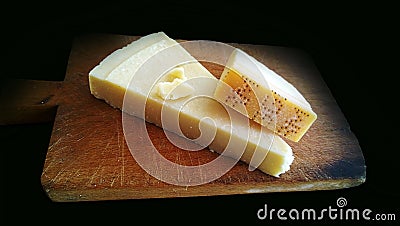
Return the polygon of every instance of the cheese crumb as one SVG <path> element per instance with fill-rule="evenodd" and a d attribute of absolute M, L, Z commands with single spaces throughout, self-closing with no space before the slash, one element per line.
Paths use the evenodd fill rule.
<path fill-rule="evenodd" d="M 167 81 L 163 82 L 159 82 L 156 86 L 158 96 L 165 100 L 174 100 L 191 95 L 194 91 L 194 88 L 190 85 L 186 83 L 184 83 L 187 79 L 187 78 L 184 74 L 184 70 L 182 67 L 178 67 L 171 70 L 171 71 L 166 74 L 166 77 Z"/>

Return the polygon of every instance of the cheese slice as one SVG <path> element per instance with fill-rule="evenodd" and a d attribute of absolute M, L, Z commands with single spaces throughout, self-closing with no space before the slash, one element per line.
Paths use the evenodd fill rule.
<path fill-rule="evenodd" d="M 96 97 L 103 100 L 127 113 L 144 119 L 148 122 L 153 123 L 177 134 L 192 139 L 197 143 L 219 153 L 242 160 L 250 165 L 250 169 L 257 167 L 261 171 L 276 177 L 289 170 L 294 157 L 291 148 L 283 139 L 237 112 L 226 107 L 212 97 L 219 81 L 180 45 L 163 33 L 159 32 L 135 41 L 122 49 L 124 57 L 119 57 L 121 51 L 111 54 L 89 73 L 90 89 L 92 94 Z M 170 82 L 171 72 L 176 73 L 177 67 L 182 69 L 185 79 L 174 85 L 177 90 L 182 85 L 189 87 L 190 92 L 185 92 L 177 98 L 166 98 L 160 95 L 160 84 Z M 125 50 L 130 46 L 139 46 L 143 48 L 132 48 Z M 167 92 L 174 92 L 173 88 Z"/>
<path fill-rule="evenodd" d="M 220 83 L 215 92 L 215 98 L 238 111 L 252 120 L 266 127 L 276 133 L 292 141 L 298 142 L 301 138 L 308 130 L 316 119 L 317 115 L 312 109 L 310 105 L 300 92 L 291 84 L 282 77 L 243 51 L 236 49 L 231 55 L 220 78 Z"/>

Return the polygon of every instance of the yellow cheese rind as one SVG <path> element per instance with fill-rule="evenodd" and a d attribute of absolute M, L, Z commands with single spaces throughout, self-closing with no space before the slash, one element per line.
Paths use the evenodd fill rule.
<path fill-rule="evenodd" d="M 298 142 L 307 131 L 316 119 L 317 115 L 312 109 L 310 105 L 295 87 L 290 84 L 280 76 L 252 58 L 254 64 L 236 62 L 244 59 L 236 55 L 239 54 L 245 54 L 244 52 L 233 52 L 220 78 L 220 82 L 214 94 L 215 98 L 245 115 L 250 119 L 264 126 L 279 135 L 293 141 Z M 266 81 L 260 81 L 260 76 L 255 76 L 248 68 L 242 69 L 245 67 L 253 67 L 253 73 L 257 73 L 257 69 Z M 239 110 L 239 105 L 244 105 L 246 110 Z M 228 87 L 223 86 L 222 83 Z M 249 64 L 246 66 L 242 65 Z"/>
<path fill-rule="evenodd" d="M 156 81 L 162 82 L 166 80 L 156 73 L 156 67 L 150 67 L 145 77 L 139 76 L 140 72 L 132 75 L 132 71 L 136 72 L 145 62 L 139 63 L 128 60 L 137 58 L 137 54 L 153 59 L 157 57 L 156 54 L 172 46 L 156 44 L 163 40 L 159 41 L 137 52 L 132 52 L 131 56 L 117 66 L 110 64 L 113 69 L 106 75 L 101 77 L 94 73 L 90 73 L 90 88 L 94 96 L 128 113 L 142 118 L 163 128 L 179 134 L 174 127 L 163 126 L 162 113 L 169 115 L 178 114 L 180 129 L 185 136 L 191 139 L 199 139 L 200 130 L 207 135 L 215 131 L 215 137 L 207 147 L 221 154 L 230 141 L 246 148 L 242 156 L 236 156 L 242 150 L 231 150 L 227 155 L 233 158 L 239 157 L 243 162 L 250 163 L 256 151 L 266 158 L 260 159 L 258 169 L 266 173 L 277 177 L 288 170 L 293 160 L 293 154 L 291 148 L 283 139 L 253 122 L 247 123 L 247 118 L 235 111 L 230 112 L 240 120 L 234 120 L 237 125 L 236 130 L 230 130 L 231 120 L 222 104 L 212 98 L 197 98 L 192 101 L 186 102 L 191 98 L 199 94 L 213 96 L 218 80 L 213 75 L 182 48 L 175 48 L 174 53 L 159 60 L 162 62 L 181 57 L 183 59 L 194 59 L 192 63 L 181 65 L 184 69 L 187 82 L 195 91 L 189 95 L 175 100 L 165 100 L 157 94 Z M 138 106 L 145 106 L 145 115 L 138 113 Z M 202 119 L 206 117 L 213 119 L 213 123 Z M 107 69 L 107 62 L 103 62 L 101 66 Z M 203 83 L 196 79 L 206 78 Z M 248 136 L 241 135 L 248 130 Z M 171 42 L 169 38 L 165 36 L 166 41 Z M 108 79 L 112 73 L 114 79 Z M 198 142 L 203 145 L 201 138 Z M 129 86 L 126 81 L 131 81 Z M 125 68 L 130 70 L 121 70 Z"/>

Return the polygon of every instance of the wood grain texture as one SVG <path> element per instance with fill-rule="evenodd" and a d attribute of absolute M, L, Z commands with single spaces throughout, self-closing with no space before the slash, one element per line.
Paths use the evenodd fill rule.
<path fill-rule="evenodd" d="M 88 83 L 88 72 L 110 53 L 138 38 L 129 36 L 95 34 L 76 37 L 70 56 L 65 79 L 60 89 L 56 92 L 58 108 L 41 178 L 42 185 L 48 196 L 54 201 L 82 201 L 153 198 L 221 195 L 255 193 L 324 190 L 345 188 L 359 185 L 365 181 L 366 167 L 361 149 L 356 138 L 330 92 L 310 58 L 302 51 L 288 48 L 245 44 L 231 44 L 242 49 L 281 75 L 296 87 L 310 103 L 318 118 L 311 128 L 298 143 L 287 141 L 293 150 L 295 158 L 290 170 L 279 178 L 272 177 L 257 170 L 250 172 L 246 164 L 240 162 L 221 178 L 205 185 L 186 187 L 171 185 L 160 181 L 147 174 L 136 162 L 127 147 L 121 123 L 122 117 L 121 111 L 113 108 L 90 94 Z M 162 129 L 151 124 L 147 123 L 148 132 L 155 146 L 161 149 L 160 153 L 170 160 L 183 165 L 196 165 L 211 161 L 218 155 L 207 150 L 192 152 L 181 150 L 170 143 L 165 136 Z M 212 73 L 218 74 L 222 68 L 217 66 L 204 64 Z"/>

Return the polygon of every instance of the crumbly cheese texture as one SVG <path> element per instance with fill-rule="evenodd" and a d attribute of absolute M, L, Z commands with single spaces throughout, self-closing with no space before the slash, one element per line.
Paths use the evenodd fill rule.
<path fill-rule="evenodd" d="M 193 93 L 194 92 L 194 88 L 186 83 L 184 83 L 187 79 L 188 78 L 184 75 L 184 71 L 183 67 L 176 67 L 171 70 L 165 75 L 166 79 L 166 81 L 162 82 L 158 82 L 156 85 L 157 94 L 163 99 L 166 100 L 174 100 L 185 97 Z"/>
<path fill-rule="evenodd" d="M 206 97 L 212 97 L 219 81 L 174 40 L 161 32 L 146 36 L 111 54 L 107 57 L 89 73 L 89 81 L 91 93 L 96 97 L 128 113 L 142 118 L 163 128 L 195 140 L 201 145 L 207 145 L 209 149 L 241 160 L 257 168 L 263 172 L 276 177 L 289 170 L 294 157 L 291 148 L 283 139 L 237 112 L 225 107 L 215 99 Z M 172 120 L 178 113 L 179 128 L 163 124 L 162 117 Z M 169 66 L 161 69 L 163 65 L 173 65 L 182 62 L 189 62 L 173 69 Z M 211 134 L 215 135 L 211 143 L 201 140 L 207 138 Z M 235 150 L 235 147 L 245 147 L 244 153 L 240 155 L 241 150 Z M 174 92 L 178 92 L 177 99 L 167 95 Z M 232 128 L 231 117 L 235 118 L 235 128 Z M 223 152 L 229 142 L 231 150 Z M 150 62 L 156 62 L 152 67 L 145 67 Z M 166 93 L 160 95 L 160 89 Z M 129 98 L 129 103 L 124 102 L 125 93 L 125 102 Z M 202 98 L 195 98 L 202 95 Z M 213 120 L 203 120 L 208 118 Z"/>
<path fill-rule="evenodd" d="M 214 94 L 215 98 L 241 113 L 249 118 L 262 125 L 281 136 L 293 141 L 298 142 L 301 138 L 308 130 L 316 119 L 317 115 L 312 109 L 310 105 L 300 92 L 291 84 L 279 75 L 266 66 L 244 52 L 237 49 L 232 53 L 224 70 L 220 78 L 220 82 Z"/>

